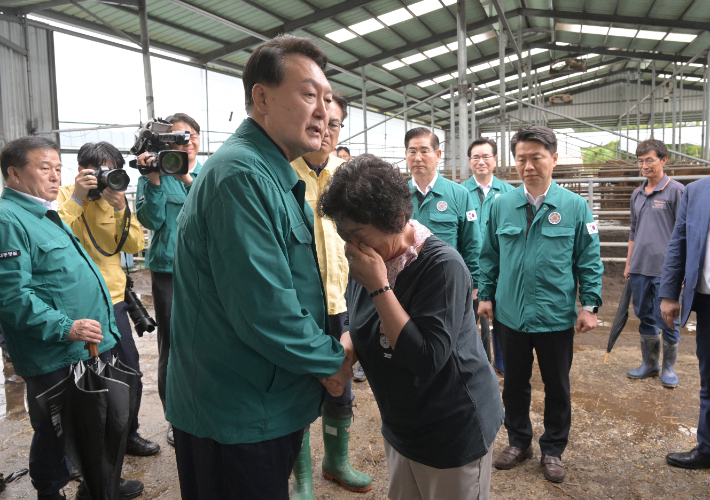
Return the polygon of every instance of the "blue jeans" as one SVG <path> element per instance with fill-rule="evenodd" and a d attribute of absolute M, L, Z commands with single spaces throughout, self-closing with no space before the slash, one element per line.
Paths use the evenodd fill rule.
<path fill-rule="evenodd" d="M 675 328 L 671 329 L 666 325 L 660 311 L 660 305 L 662 300 L 658 295 L 660 283 L 660 277 L 652 277 L 639 274 L 629 274 L 629 280 L 632 291 L 632 300 L 635 314 L 640 321 L 639 332 L 642 335 L 658 335 L 660 329 L 664 339 L 672 344 L 676 344 L 680 341 L 679 318 L 674 321 Z"/>
<path fill-rule="evenodd" d="M 704 455 L 710 455 L 710 295 L 696 293 L 693 306 L 697 316 L 696 341 L 697 346 L 696 353 L 699 361 L 700 383 L 701 387 L 700 392 L 700 407 L 697 436 L 698 444 L 697 450 Z"/>

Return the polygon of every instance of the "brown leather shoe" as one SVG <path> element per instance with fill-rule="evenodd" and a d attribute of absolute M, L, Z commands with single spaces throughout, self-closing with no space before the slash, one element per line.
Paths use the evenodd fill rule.
<path fill-rule="evenodd" d="M 560 458 L 542 455 L 541 459 L 541 463 L 543 466 L 543 472 L 544 476 L 547 480 L 555 483 L 559 483 L 563 482 L 566 473 L 565 468 Z"/>
<path fill-rule="evenodd" d="M 524 460 L 533 457 L 533 451 L 531 446 L 524 450 L 511 446 L 507 446 L 500 454 L 494 463 L 494 465 L 497 469 L 504 470 L 510 470 Z"/>

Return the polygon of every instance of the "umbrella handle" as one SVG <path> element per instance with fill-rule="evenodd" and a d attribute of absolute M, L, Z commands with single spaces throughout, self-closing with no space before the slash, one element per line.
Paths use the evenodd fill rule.
<path fill-rule="evenodd" d="M 605 355 L 604 362 L 602 363 L 606 364 L 609 357 L 610 353 L 606 353 Z"/>
<path fill-rule="evenodd" d="M 97 357 L 99 356 L 97 344 L 87 342 L 84 347 L 86 349 L 89 351 L 89 356 L 92 357 Z"/>

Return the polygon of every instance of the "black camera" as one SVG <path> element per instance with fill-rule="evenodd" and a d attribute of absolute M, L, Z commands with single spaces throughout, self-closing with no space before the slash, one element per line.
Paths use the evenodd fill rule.
<path fill-rule="evenodd" d="M 102 165 L 92 173 L 86 174 L 96 177 L 98 184 L 98 188 L 89 190 L 88 199 L 91 201 L 95 201 L 99 199 L 102 191 L 107 187 L 115 191 L 122 192 L 126 191 L 130 182 L 130 178 L 126 172 L 121 168 L 110 169 L 108 166 Z"/>
<path fill-rule="evenodd" d="M 128 313 L 135 327 L 138 336 L 142 337 L 145 332 L 150 332 L 154 331 L 157 325 L 154 319 L 150 316 L 140 300 L 133 290 L 133 279 L 128 275 L 126 275 L 125 301 L 128 306 Z"/>
<path fill-rule="evenodd" d="M 138 165 L 137 160 L 132 160 L 128 163 L 132 168 L 137 168 L 142 175 L 158 171 L 161 175 L 183 175 L 188 173 L 189 167 L 188 153 L 184 151 L 170 149 L 170 144 L 185 145 L 190 141 L 190 135 L 189 131 L 171 132 L 172 124 L 159 118 L 150 120 L 136 132 L 136 143 L 130 148 L 130 153 L 137 156 L 149 151 L 154 159 L 150 166 Z"/>

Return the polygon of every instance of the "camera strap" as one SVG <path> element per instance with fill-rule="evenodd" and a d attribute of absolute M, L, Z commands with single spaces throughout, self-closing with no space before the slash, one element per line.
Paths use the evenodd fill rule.
<path fill-rule="evenodd" d="M 102 249 L 98 244 L 92 234 L 83 212 L 82 213 L 82 220 L 87 230 L 90 239 L 96 249 L 104 256 L 110 257 L 119 253 L 124 245 L 129 233 L 131 221 L 131 212 L 126 198 L 126 204 L 125 208 L 126 212 L 126 216 L 121 237 L 114 253 L 109 253 Z"/>

